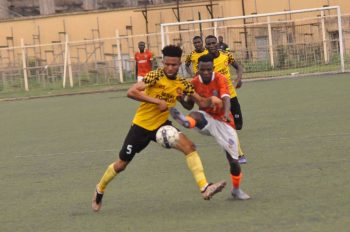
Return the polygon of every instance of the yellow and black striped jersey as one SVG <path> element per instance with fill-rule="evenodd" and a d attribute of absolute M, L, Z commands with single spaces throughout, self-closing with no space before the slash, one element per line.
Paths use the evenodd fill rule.
<path fill-rule="evenodd" d="M 191 83 L 182 77 L 178 75 L 174 80 L 169 79 L 165 74 L 162 67 L 156 70 L 152 71 L 147 74 L 143 80 L 146 85 L 145 94 L 151 97 L 161 99 L 167 102 L 168 108 L 174 107 L 176 104 L 176 97 L 181 94 L 190 95 L 194 93 L 193 87 Z M 152 103 L 142 102 L 137 110 L 137 111 L 133 120 L 133 123 L 148 130 L 155 130 L 164 123 L 168 119 L 169 115 L 169 111 L 162 112 L 158 109 L 157 105 Z"/>
<path fill-rule="evenodd" d="M 193 74 L 196 74 L 198 70 L 198 61 L 199 57 L 203 56 L 204 55 L 208 54 L 208 50 L 206 48 L 203 52 L 199 53 L 198 53 L 194 50 L 188 55 L 186 56 L 185 65 L 190 66 L 188 65 L 192 64 L 192 68 Z"/>
<path fill-rule="evenodd" d="M 219 51 L 219 55 L 218 57 L 214 59 L 214 71 L 223 74 L 227 79 L 227 81 L 231 98 L 236 97 L 237 95 L 234 85 L 233 85 L 230 73 L 230 65 L 234 63 L 235 60 L 232 53 L 231 52 L 223 51 Z"/>

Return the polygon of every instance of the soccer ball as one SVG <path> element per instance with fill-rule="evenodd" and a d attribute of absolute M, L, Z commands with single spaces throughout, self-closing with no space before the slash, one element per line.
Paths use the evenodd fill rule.
<path fill-rule="evenodd" d="M 177 143 L 179 139 L 179 134 L 178 130 L 174 127 L 169 125 L 166 125 L 159 128 L 156 134 L 156 139 L 157 143 L 158 143 L 164 147 L 170 149 L 170 148 L 175 146 Z"/>

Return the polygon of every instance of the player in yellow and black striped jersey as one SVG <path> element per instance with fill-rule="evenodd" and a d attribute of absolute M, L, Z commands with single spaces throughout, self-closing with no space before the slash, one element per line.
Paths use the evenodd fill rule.
<path fill-rule="evenodd" d="M 144 81 L 146 85 L 145 91 L 146 95 L 157 99 L 164 100 L 167 104 L 167 109 L 175 106 L 178 95 L 183 94 L 188 96 L 193 94 L 194 92 L 192 85 L 188 81 L 181 77 L 177 76 L 171 81 L 165 74 L 163 68 L 158 68 L 157 70 L 149 72 L 145 77 Z M 141 102 L 133 120 L 133 123 L 146 129 L 151 131 L 156 129 L 166 122 L 169 116 L 169 111 L 159 112 L 157 104 L 150 104 L 147 102 Z"/>
<path fill-rule="evenodd" d="M 208 54 L 208 50 L 204 48 L 202 38 L 199 36 L 195 36 L 193 39 L 193 43 L 195 50 L 194 50 L 189 54 L 186 56 L 185 65 L 186 70 L 188 74 L 192 77 L 197 74 L 198 68 L 198 59 L 203 55 L 204 55 Z M 190 67 L 192 63 L 192 70 Z"/>
<path fill-rule="evenodd" d="M 236 88 L 240 88 L 242 85 L 242 78 L 243 68 L 235 60 L 232 53 L 227 51 L 220 51 L 218 48 L 218 41 L 216 37 L 212 35 L 210 35 L 205 38 L 205 44 L 206 48 L 209 52 L 214 58 L 214 71 L 222 74 L 226 76 L 230 93 L 231 112 L 234 118 L 236 130 L 241 130 L 243 123 L 243 119 L 240 104 L 239 104 L 237 95 Z M 236 69 L 237 77 L 235 81 L 231 78 L 230 69 L 230 65 Z M 239 160 L 241 164 L 246 163 L 246 158 L 239 145 L 240 155 Z"/>
<path fill-rule="evenodd" d="M 142 81 L 135 84 L 129 89 L 127 95 L 128 97 L 141 102 L 134 117 L 132 125 L 124 141 L 124 143 L 119 153 L 119 157 L 116 161 L 109 165 L 96 187 L 92 202 L 92 208 L 95 212 L 99 211 L 102 205 L 102 198 L 108 183 L 127 167 L 137 153 L 141 152 L 152 141 L 156 141 L 156 134 L 158 129 L 164 125 L 171 125 L 171 121 L 168 120 L 169 114 L 169 108 L 175 106 L 177 98 L 183 94 L 191 96 L 198 104 L 204 107 L 209 107 L 222 101 L 216 98 L 201 98 L 198 94 L 194 92 L 192 85 L 185 79 L 177 75 L 181 62 L 182 49 L 176 46 L 170 45 L 164 47 L 162 51 L 163 55 L 163 67 L 148 73 Z M 183 133 L 179 133 L 179 142 L 173 147 L 182 152 L 185 156 L 188 167 L 192 173 L 200 190 L 204 199 L 208 200 L 215 194 L 221 191 L 225 186 L 227 182 L 223 181 L 211 184 L 207 181 L 199 155 L 196 150 L 194 144 Z"/>

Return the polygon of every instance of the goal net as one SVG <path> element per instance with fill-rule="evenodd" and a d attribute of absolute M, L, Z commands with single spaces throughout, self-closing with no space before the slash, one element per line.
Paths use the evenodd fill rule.
<path fill-rule="evenodd" d="M 194 48 L 192 44 L 192 38 L 198 35 L 202 37 L 204 42 L 207 35 L 223 36 L 225 42 L 238 61 L 244 66 L 246 78 L 251 77 L 258 77 L 292 75 L 310 73 L 341 72 L 345 72 L 345 57 L 350 55 L 350 20 L 349 16 L 341 16 L 340 7 L 338 6 L 318 8 L 252 15 L 222 18 L 161 24 L 161 37 L 162 45 L 170 44 L 174 44 L 182 46 L 186 54 L 190 53 Z"/>

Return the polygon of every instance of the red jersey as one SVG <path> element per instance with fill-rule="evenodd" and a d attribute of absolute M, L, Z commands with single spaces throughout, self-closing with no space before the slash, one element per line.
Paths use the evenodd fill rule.
<path fill-rule="evenodd" d="M 215 96 L 221 99 L 226 96 L 230 98 L 230 94 L 229 91 L 226 77 L 222 74 L 213 72 L 211 81 L 207 84 L 203 83 L 203 81 L 200 75 L 195 76 L 192 80 L 191 83 L 193 84 L 195 91 L 196 92 L 202 97 L 209 98 L 207 97 Z M 216 120 L 227 122 L 223 120 L 224 112 L 224 108 L 213 110 L 213 108 L 208 107 L 206 108 L 200 108 L 200 110 L 202 110 L 206 112 L 212 116 Z M 229 123 L 231 126 L 235 127 L 233 117 L 231 113 L 230 114 L 230 119 L 231 119 Z"/>
<path fill-rule="evenodd" d="M 146 50 L 142 53 L 138 52 L 135 53 L 135 60 L 137 64 L 137 69 L 138 71 L 137 76 L 142 76 L 144 77 L 148 72 L 152 70 L 152 62 L 151 62 L 153 54 L 150 51 Z"/>

